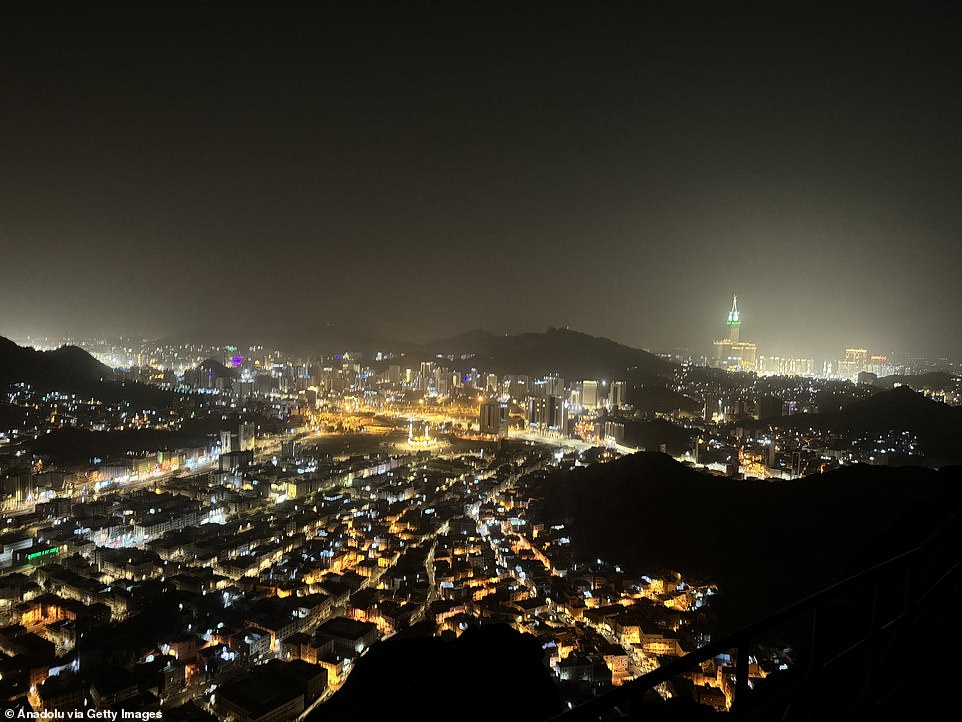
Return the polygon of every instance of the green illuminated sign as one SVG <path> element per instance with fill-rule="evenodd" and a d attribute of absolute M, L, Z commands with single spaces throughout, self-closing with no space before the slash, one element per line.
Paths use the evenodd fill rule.
<path fill-rule="evenodd" d="M 58 553 L 60 551 L 59 547 L 55 548 L 51 548 L 31 553 L 27 555 L 27 559 L 30 560 L 49 555 Z"/>

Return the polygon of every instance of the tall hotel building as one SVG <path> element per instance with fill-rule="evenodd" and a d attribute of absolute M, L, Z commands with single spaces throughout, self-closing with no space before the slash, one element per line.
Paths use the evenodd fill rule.
<path fill-rule="evenodd" d="M 737 296 L 734 296 L 732 306 L 727 316 L 726 325 L 728 329 L 728 335 L 726 339 L 714 341 L 714 352 L 715 366 L 731 371 L 753 372 L 757 370 L 756 360 L 757 356 L 757 346 L 753 343 L 740 340 L 740 314 L 737 307 Z"/>

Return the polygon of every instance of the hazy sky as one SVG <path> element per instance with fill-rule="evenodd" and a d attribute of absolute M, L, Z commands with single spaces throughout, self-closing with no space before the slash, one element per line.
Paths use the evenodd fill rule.
<path fill-rule="evenodd" d="M 426 340 L 478 327 L 500 332 L 564 326 L 651 348 L 707 348 L 720 335 L 732 293 L 738 292 L 746 337 L 764 352 L 832 356 L 844 345 L 962 354 L 962 243 L 962 27 L 956 3 L 644 3 L 362 3 L 294 5 L 198 2 L 46 3 L 31 0 L 0 5 L 0 334 L 113 332 L 159 334 L 239 331 L 292 337 L 312 333 L 330 321 L 371 334 Z"/>

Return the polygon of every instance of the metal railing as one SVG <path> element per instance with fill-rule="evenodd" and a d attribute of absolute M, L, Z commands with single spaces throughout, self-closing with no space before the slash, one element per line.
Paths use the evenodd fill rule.
<path fill-rule="evenodd" d="M 927 639 L 936 640 L 955 603 L 950 590 L 959 580 L 962 511 L 956 511 L 934 532 L 914 548 L 811 595 L 724 638 L 711 643 L 552 718 L 560 721 L 609 720 L 621 717 L 644 717 L 650 702 L 643 704 L 645 694 L 717 657 L 734 653 L 734 676 L 729 710 L 734 720 L 867 719 L 899 697 L 919 671 L 908 662 L 917 649 L 924 649 Z M 804 641 L 800 659 L 788 671 L 771 674 L 756 690 L 749 674 L 752 645 L 769 644 L 775 631 L 787 628 Z M 766 683 L 780 678 L 785 682 L 782 690 Z M 861 623 L 866 629 L 856 632 Z"/>

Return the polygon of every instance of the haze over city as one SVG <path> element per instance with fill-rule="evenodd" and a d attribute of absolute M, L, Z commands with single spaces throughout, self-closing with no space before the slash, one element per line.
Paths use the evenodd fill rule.
<path fill-rule="evenodd" d="M 150 337 L 228 335 L 301 345 L 330 324 L 374 337 L 422 342 L 482 327 L 498 334 L 566 326 L 648 349 L 709 351 L 734 292 L 741 298 L 745 331 L 769 353 L 834 358 L 844 346 L 956 356 L 962 352 L 955 313 L 961 302 L 958 185 L 962 122 L 957 25 L 951 4 L 850 3 L 755 5 L 612 3 L 603 10 L 575 3 L 278 7 L 138 3 L 45 5 L 6 3 L 0 48 L 0 135 L 4 160 L 0 183 L 0 234 L 4 263 L 0 331 L 9 336 L 134 334 Z"/>
<path fill-rule="evenodd" d="M 942 719 L 956 702 L 962 559 L 962 243 L 962 14 L 956 2 L 814 1 L 249 2 L 238 0 L 10 0 L 0 3 L 0 718 L 200 722 L 423 722 L 794 721 Z"/>

